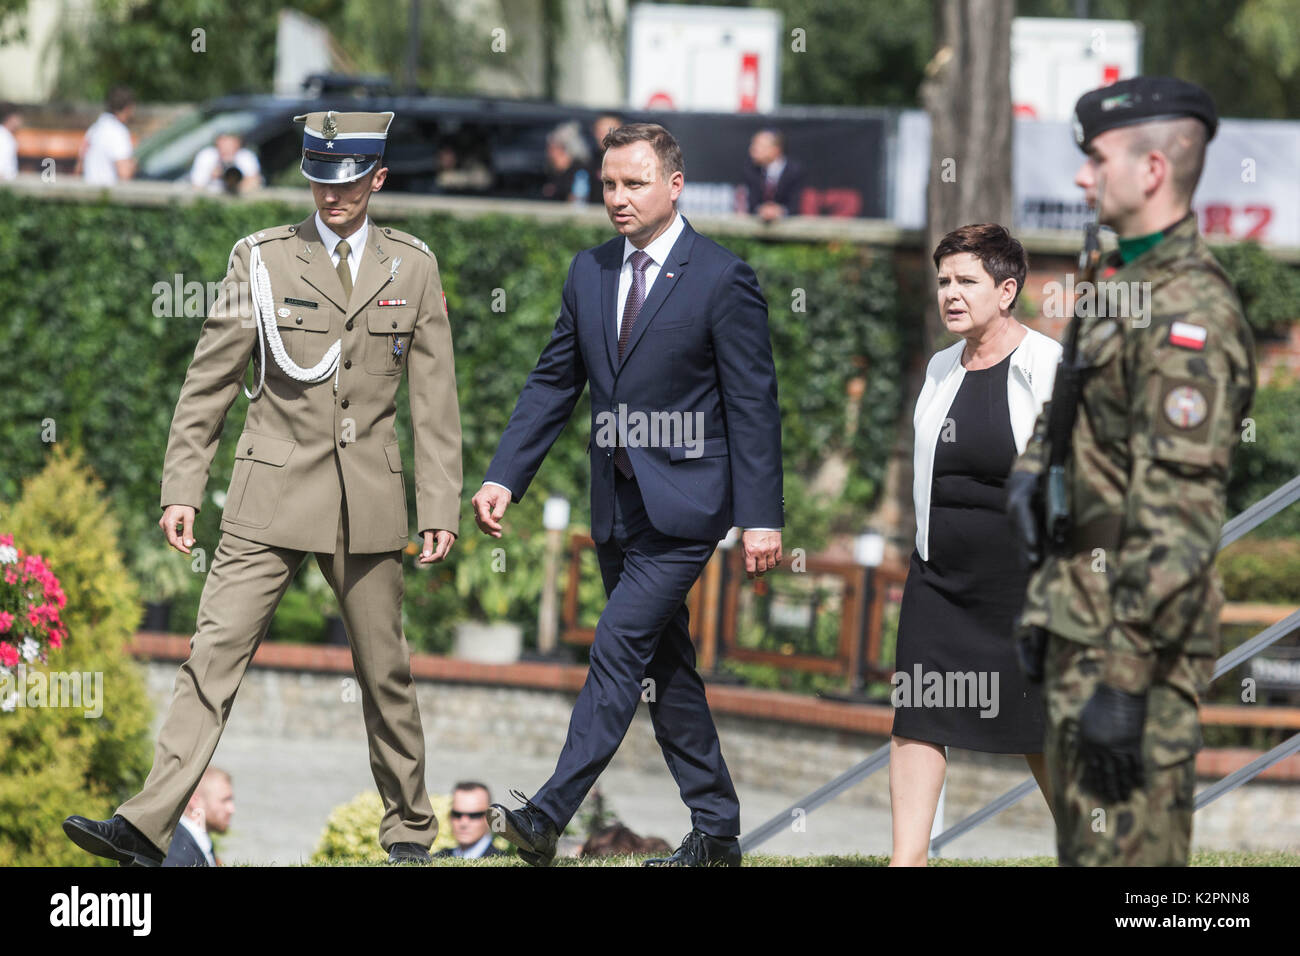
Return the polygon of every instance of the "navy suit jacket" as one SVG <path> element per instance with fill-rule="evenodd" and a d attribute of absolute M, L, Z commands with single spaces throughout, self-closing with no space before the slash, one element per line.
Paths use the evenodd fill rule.
<path fill-rule="evenodd" d="M 554 331 L 524 387 L 485 477 L 510 489 L 515 502 L 522 498 L 547 452 L 565 426 L 585 386 L 591 387 L 592 441 L 590 445 L 592 538 L 601 543 L 612 533 L 615 470 L 610 432 L 619 415 L 634 429 L 637 411 L 655 435 L 639 441 L 631 429 L 626 444 L 650 522 L 663 534 L 698 540 L 719 541 L 732 526 L 780 528 L 783 524 L 781 437 L 776 378 L 767 323 L 767 307 L 753 270 L 740 258 L 699 234 L 686 222 L 657 276 L 633 326 L 623 360 L 619 363 L 616 300 L 624 247 L 622 235 L 573 257 Z M 694 432 L 683 433 L 688 417 Z"/>
<path fill-rule="evenodd" d="M 209 864 L 197 842 L 185 826 L 178 824 L 176 828 L 166 857 L 162 865 L 168 867 L 207 867 Z"/>
<path fill-rule="evenodd" d="M 801 198 L 804 186 L 804 171 L 802 165 L 795 160 L 787 158 L 786 164 L 777 180 L 772 201 L 784 207 L 789 215 L 799 215 Z M 747 188 L 748 213 L 755 214 L 764 200 L 766 179 L 764 169 L 750 162 L 745 166 L 744 181 Z"/>

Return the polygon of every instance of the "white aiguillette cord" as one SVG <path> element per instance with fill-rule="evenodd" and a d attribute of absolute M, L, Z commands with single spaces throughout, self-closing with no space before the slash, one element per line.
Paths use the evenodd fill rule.
<path fill-rule="evenodd" d="M 266 365 L 265 353 L 268 345 L 279 368 L 291 379 L 310 384 L 324 381 L 334 375 L 336 393 L 339 358 L 341 351 L 341 339 L 336 340 L 317 364 L 310 369 L 303 369 L 288 357 L 278 330 L 274 309 L 274 303 L 269 276 L 257 245 L 252 245 L 250 259 L 250 289 L 254 320 L 257 328 L 259 349 L 258 380 L 256 388 L 250 393 L 246 386 L 243 391 L 251 401 L 261 393 L 264 384 Z"/>

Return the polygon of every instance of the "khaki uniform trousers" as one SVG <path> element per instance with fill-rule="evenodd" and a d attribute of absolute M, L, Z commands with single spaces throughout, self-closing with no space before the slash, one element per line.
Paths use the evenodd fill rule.
<path fill-rule="evenodd" d="M 158 738 L 153 766 L 142 790 L 119 808 L 117 812 L 166 852 L 178 820 L 213 755 L 244 674 L 284 593 L 308 553 L 257 543 L 226 533 L 221 538 L 202 594 L 189 656 L 177 675 L 172 698 Z M 372 772 L 385 808 L 378 839 L 385 851 L 399 841 L 431 846 L 438 829 L 426 790 L 424 738 L 401 620 L 403 588 L 401 553 L 347 554 L 346 503 L 342 509 L 335 553 L 316 553 L 318 565 L 338 598 L 360 687 Z"/>

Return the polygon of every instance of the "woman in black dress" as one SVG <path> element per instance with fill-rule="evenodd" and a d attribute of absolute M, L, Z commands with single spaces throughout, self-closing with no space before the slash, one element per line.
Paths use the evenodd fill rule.
<path fill-rule="evenodd" d="M 1040 688 L 1023 678 L 1017 660 L 1013 635 L 1030 573 L 1020 560 L 1005 513 L 1005 480 L 1050 390 L 1060 349 L 1056 343 L 1016 322 L 1011 313 L 1028 268 L 1023 247 L 1002 226 L 987 224 L 961 228 L 945 237 L 933 254 L 938 274 L 938 303 L 947 328 L 963 340 L 932 357 L 916 412 L 916 502 L 918 535 L 901 604 L 893 697 L 895 715 L 891 741 L 890 783 L 895 865 L 923 865 L 946 766 L 946 747 L 1024 755 L 1045 794 L 1047 781 L 1042 749 L 1044 714 Z"/>

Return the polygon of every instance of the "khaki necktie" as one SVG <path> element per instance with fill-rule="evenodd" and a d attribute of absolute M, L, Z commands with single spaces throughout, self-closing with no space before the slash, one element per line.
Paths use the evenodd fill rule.
<path fill-rule="evenodd" d="M 345 300 L 350 299 L 353 287 L 351 270 L 349 261 L 350 247 L 346 240 L 340 240 L 336 247 L 336 251 L 339 257 L 339 261 L 336 270 L 344 290 Z"/>

